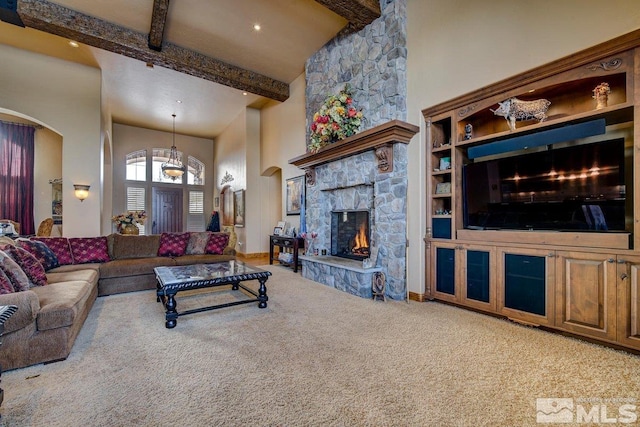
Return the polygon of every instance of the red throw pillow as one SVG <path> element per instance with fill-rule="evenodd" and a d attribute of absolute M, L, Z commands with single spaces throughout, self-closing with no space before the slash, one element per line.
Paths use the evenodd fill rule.
<path fill-rule="evenodd" d="M 29 279 L 30 285 L 35 286 L 42 286 L 47 285 L 47 279 L 44 267 L 38 260 L 37 258 L 27 251 L 19 247 L 7 246 L 3 248 L 4 253 L 6 254 L 17 263 Z"/>
<path fill-rule="evenodd" d="M 57 258 L 60 265 L 66 265 L 73 264 L 73 258 L 67 237 L 31 237 L 32 240 L 40 241 L 44 243 L 53 251 Z"/>
<path fill-rule="evenodd" d="M 205 251 L 208 254 L 219 254 L 217 255 L 223 254 L 223 252 L 228 243 L 229 239 L 229 233 L 212 233 L 206 246 Z"/>
<path fill-rule="evenodd" d="M 159 250 L 158 251 L 158 256 L 165 256 L 169 257 L 176 256 L 180 256 L 184 255 L 190 236 L 189 231 L 184 233 L 163 233 L 161 234 Z"/>
<path fill-rule="evenodd" d="M 0 270 L 0 295 L 3 294 L 8 294 L 16 292 L 10 280 L 1 268 Z"/>
<path fill-rule="evenodd" d="M 18 239 L 17 242 L 19 247 L 26 250 L 36 257 L 43 266 L 46 271 L 60 266 L 57 258 L 54 252 L 43 242 L 25 239 Z"/>
<path fill-rule="evenodd" d="M 15 291 L 18 292 L 29 290 L 31 286 L 29 278 L 21 268 L 9 255 L 2 251 L 0 251 L 0 270 L 1 268 L 10 281 Z"/>
<path fill-rule="evenodd" d="M 92 263 L 101 263 L 111 261 L 108 252 L 107 236 L 100 236 L 102 237 L 82 238 L 69 238 L 69 243 L 73 258 L 75 264 Z"/>

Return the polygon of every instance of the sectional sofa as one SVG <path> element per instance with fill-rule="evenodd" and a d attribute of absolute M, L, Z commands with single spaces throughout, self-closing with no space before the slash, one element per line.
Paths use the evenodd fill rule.
<path fill-rule="evenodd" d="M 153 269 L 158 266 L 168 266 L 218 262 L 234 259 L 237 239 L 232 227 L 227 227 L 220 233 L 179 233 L 143 236 L 129 236 L 113 234 L 99 238 L 78 239 L 54 238 L 40 238 L 36 241 L 51 247 L 60 265 L 46 270 L 46 282 L 39 285 L 32 283 L 24 289 L 14 292 L 0 294 L 0 305 L 14 305 L 18 307 L 17 312 L 6 321 L 0 349 L 0 366 L 4 371 L 36 364 L 65 359 L 69 354 L 80 330 L 97 297 L 119 293 L 155 289 L 156 283 Z M 29 246 L 38 246 L 33 238 L 28 241 L 18 239 L 14 245 L 29 250 Z M 165 244 L 168 238 L 174 238 L 176 234 L 182 235 L 178 247 Z M 0 254 L 0 272 L 6 259 L 3 250 Z M 46 265 L 47 261 L 33 252 L 34 257 Z M 184 243 L 184 234 L 188 235 L 186 247 Z M 155 295 L 150 298 L 150 303 L 155 302 Z"/>

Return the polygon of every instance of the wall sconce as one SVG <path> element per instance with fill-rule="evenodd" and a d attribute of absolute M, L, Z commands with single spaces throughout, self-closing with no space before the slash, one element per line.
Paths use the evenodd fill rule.
<path fill-rule="evenodd" d="M 89 193 L 90 185 L 84 185 L 74 184 L 75 194 L 76 198 L 78 198 L 81 202 L 85 200 L 87 198 Z"/>

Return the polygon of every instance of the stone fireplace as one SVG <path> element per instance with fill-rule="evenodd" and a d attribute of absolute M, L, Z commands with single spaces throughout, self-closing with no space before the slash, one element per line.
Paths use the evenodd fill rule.
<path fill-rule="evenodd" d="M 315 232 L 319 235 L 314 242 L 314 247 L 327 252 L 326 256 L 305 255 L 301 257 L 303 276 L 310 279 L 362 297 L 372 298 L 372 282 L 374 273 L 383 272 L 386 279 L 386 296 L 393 299 L 405 299 L 407 291 L 406 280 L 406 203 L 408 179 L 407 172 L 407 145 L 414 134 L 418 132 L 418 126 L 395 120 L 362 132 L 345 140 L 323 147 L 318 153 L 309 153 L 293 159 L 288 162 L 306 170 L 306 224 L 308 232 Z M 360 228 L 364 220 L 363 233 L 367 241 L 368 249 L 356 248 L 356 239 L 361 246 Z M 362 259 L 368 259 L 374 266 L 366 269 L 363 265 Z M 332 237 L 340 238 L 342 243 L 333 242 Z M 338 223 L 345 226 L 339 231 Z M 337 234 L 342 233 L 341 239 Z"/>

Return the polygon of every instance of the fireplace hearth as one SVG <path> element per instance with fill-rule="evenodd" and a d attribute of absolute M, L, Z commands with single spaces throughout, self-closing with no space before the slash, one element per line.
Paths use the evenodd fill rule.
<path fill-rule="evenodd" d="M 335 211 L 331 212 L 331 255 L 346 258 L 358 260 L 366 259 L 370 257 L 370 226 L 369 221 L 370 215 L 368 210 L 357 210 L 355 211 Z"/>

